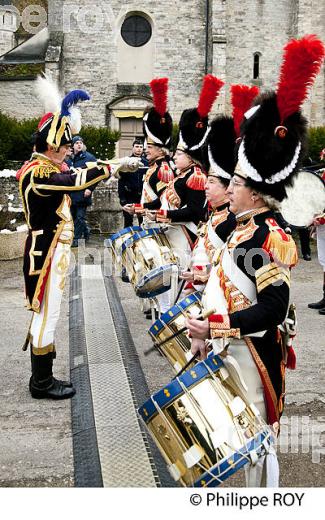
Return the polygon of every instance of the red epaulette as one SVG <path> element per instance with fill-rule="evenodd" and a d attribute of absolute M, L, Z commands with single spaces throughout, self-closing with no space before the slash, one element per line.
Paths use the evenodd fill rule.
<path fill-rule="evenodd" d="M 40 161 L 35 160 L 33 161 L 25 161 L 25 162 L 21 168 L 16 172 L 16 178 L 19 182 L 20 177 L 28 170 L 31 168 L 32 168 Z"/>
<path fill-rule="evenodd" d="M 203 191 L 205 188 L 206 180 L 206 176 L 203 172 L 200 167 L 196 166 L 195 166 L 193 172 L 188 179 L 186 183 L 186 185 L 190 188 L 194 190 L 198 190 Z"/>
<path fill-rule="evenodd" d="M 174 174 L 168 163 L 166 161 L 162 161 L 161 165 L 158 172 L 158 179 L 163 182 L 167 184 L 174 179 Z"/>

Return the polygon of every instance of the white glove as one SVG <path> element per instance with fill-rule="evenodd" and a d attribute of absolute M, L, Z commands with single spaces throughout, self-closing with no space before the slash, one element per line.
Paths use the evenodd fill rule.
<path fill-rule="evenodd" d="M 119 170 L 125 172 L 133 172 L 139 169 L 140 166 L 143 166 L 143 163 L 141 162 L 141 158 L 135 157 L 131 157 L 127 156 L 119 159 L 120 163 L 120 165 Z"/>

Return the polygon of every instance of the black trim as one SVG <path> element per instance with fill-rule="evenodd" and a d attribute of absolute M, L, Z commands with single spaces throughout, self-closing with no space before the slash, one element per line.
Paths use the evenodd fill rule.
<path fill-rule="evenodd" d="M 72 421 L 72 433 L 73 447 L 75 487 L 103 487 L 103 484 L 96 432 L 88 364 L 88 360 L 85 336 L 84 321 L 81 286 L 81 280 L 78 274 L 78 266 L 70 276 L 69 332 L 70 356 L 70 365 L 71 381 L 77 390 L 76 395 L 71 399 Z M 77 356 L 83 356 L 83 361 L 74 368 L 74 361 Z M 73 298 L 78 295 L 80 298 Z"/>

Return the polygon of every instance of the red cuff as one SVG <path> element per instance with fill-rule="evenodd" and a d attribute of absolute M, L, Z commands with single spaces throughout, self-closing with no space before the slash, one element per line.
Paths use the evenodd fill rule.
<path fill-rule="evenodd" d="M 143 205 L 141 204 L 135 204 L 133 205 L 134 207 L 135 212 L 139 211 L 143 211 L 144 209 Z"/>

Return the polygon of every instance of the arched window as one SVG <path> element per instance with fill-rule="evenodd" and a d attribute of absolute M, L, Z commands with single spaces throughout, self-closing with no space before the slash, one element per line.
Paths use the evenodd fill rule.
<path fill-rule="evenodd" d="M 122 25 L 121 30 L 121 35 L 124 41 L 129 45 L 133 47 L 139 47 L 144 45 L 150 40 L 152 33 L 152 28 L 150 22 L 144 17 L 140 15 L 131 15 L 125 19 Z"/>
<path fill-rule="evenodd" d="M 255 52 L 253 56 L 253 79 L 258 79 L 260 74 L 260 58 L 261 54 L 259 52 Z"/>

